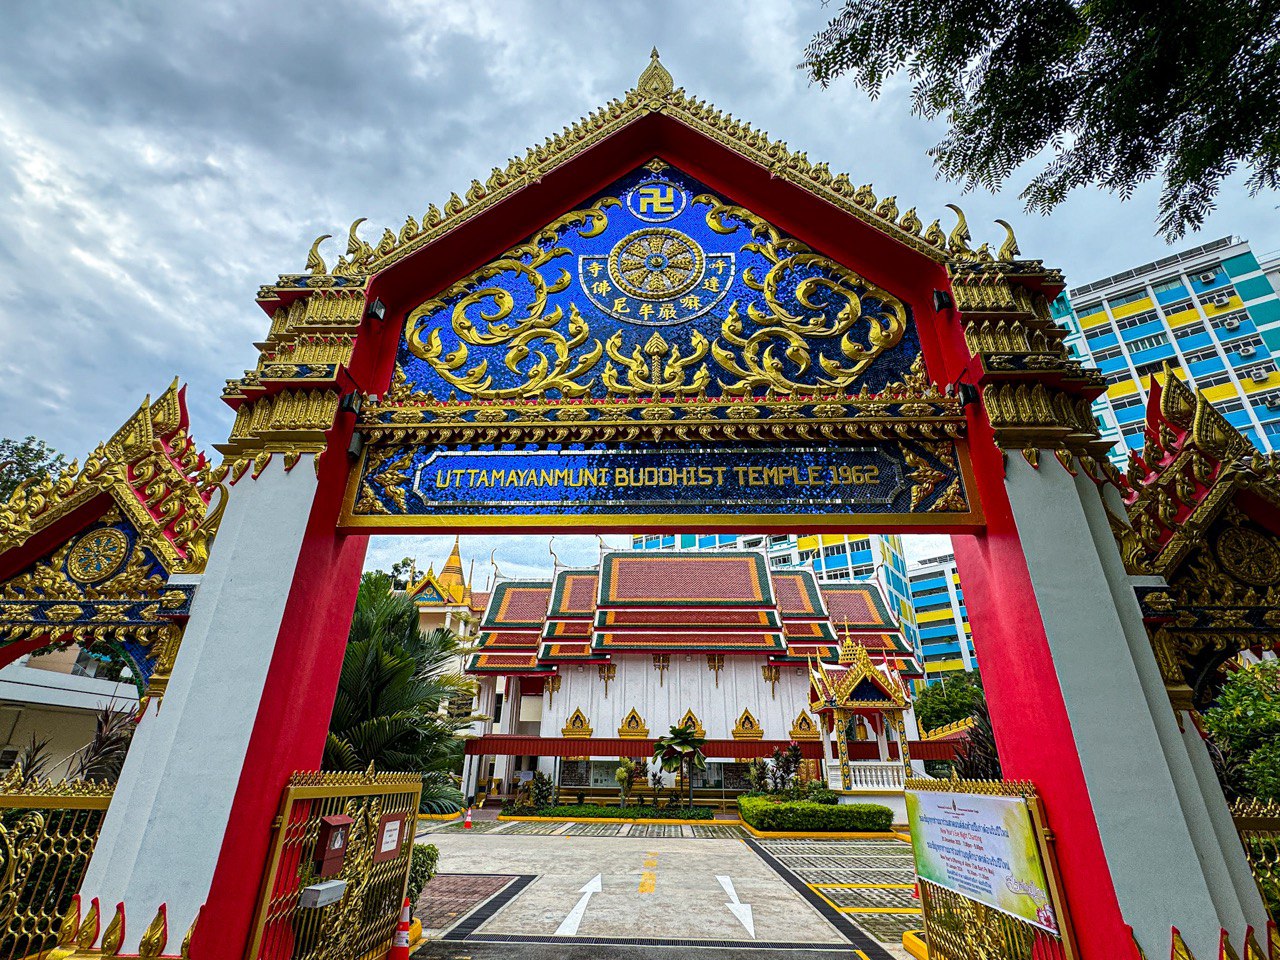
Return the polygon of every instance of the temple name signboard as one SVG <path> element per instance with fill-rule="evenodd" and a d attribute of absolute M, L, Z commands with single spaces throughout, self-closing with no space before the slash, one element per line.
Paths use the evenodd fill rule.
<path fill-rule="evenodd" d="M 835 516 L 899 523 L 976 522 L 958 450 L 952 443 L 830 445 L 801 443 L 787 450 L 739 445 L 652 444 L 641 447 L 576 447 L 457 449 L 422 447 L 367 451 L 348 491 L 345 525 L 394 524 L 430 526 L 491 521 L 515 526 L 690 523 L 719 525 L 824 522 Z"/>

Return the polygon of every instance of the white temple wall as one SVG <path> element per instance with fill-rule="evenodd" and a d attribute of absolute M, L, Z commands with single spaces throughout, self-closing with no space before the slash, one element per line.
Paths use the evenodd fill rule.
<path fill-rule="evenodd" d="M 581 709 L 597 738 L 615 738 L 622 721 L 632 708 L 637 709 L 652 737 L 663 736 L 691 708 L 701 722 L 709 739 L 732 739 L 732 731 L 744 709 L 749 709 L 762 727 L 765 740 L 789 740 L 791 727 L 800 710 L 807 707 L 809 690 L 807 671 L 803 664 L 780 664 L 781 674 L 774 697 L 771 684 L 762 679 L 761 667 L 769 661 L 764 657 L 726 655 L 718 677 L 708 666 L 706 654 L 673 654 L 665 674 L 654 667 L 652 655 L 616 655 L 617 677 L 606 685 L 595 664 L 561 666 L 561 689 L 555 693 L 544 693 L 540 735 L 557 738 L 575 709 Z"/>

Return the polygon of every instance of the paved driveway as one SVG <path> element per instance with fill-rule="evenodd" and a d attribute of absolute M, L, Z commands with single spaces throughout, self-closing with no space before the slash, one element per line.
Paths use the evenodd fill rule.
<path fill-rule="evenodd" d="M 615 824 L 512 823 L 472 832 L 436 828 L 426 837 L 440 848 L 441 875 L 429 885 L 417 913 L 432 925 L 431 941 L 415 955 L 419 959 L 499 956 L 528 960 L 556 956 L 625 960 L 672 955 L 669 951 L 699 947 L 698 956 L 713 960 L 718 956 L 827 960 L 837 955 L 865 960 L 892 960 L 907 956 L 901 947 L 901 931 L 920 925 L 915 903 L 910 897 L 910 847 L 893 841 L 755 841 L 729 825 L 695 831 L 689 827 L 621 829 Z"/>

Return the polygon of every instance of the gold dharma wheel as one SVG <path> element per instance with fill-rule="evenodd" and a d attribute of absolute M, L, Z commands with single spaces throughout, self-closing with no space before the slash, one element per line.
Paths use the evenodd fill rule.
<path fill-rule="evenodd" d="M 705 256 L 700 246 L 688 236 L 674 229 L 657 227 L 639 230 L 621 239 L 609 254 L 608 269 L 614 285 L 633 298 L 654 301 L 671 300 L 691 290 L 700 281 L 705 265 Z"/>
<path fill-rule="evenodd" d="M 88 532 L 78 540 L 67 555 L 67 570 L 71 577 L 83 583 L 93 583 L 106 579 L 119 570 L 124 563 L 129 549 L 128 537 L 121 531 L 111 527 Z"/>
<path fill-rule="evenodd" d="M 1257 586 L 1268 586 L 1280 581 L 1280 550 L 1262 534 L 1247 528 L 1231 528 L 1224 532 L 1217 541 L 1216 551 L 1223 567 L 1229 575 L 1246 583 Z"/>

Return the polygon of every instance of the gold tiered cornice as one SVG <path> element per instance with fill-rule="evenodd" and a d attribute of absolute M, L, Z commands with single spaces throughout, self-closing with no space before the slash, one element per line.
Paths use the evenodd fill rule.
<path fill-rule="evenodd" d="M 870 185 L 855 186 L 847 174 L 833 174 L 826 163 L 814 163 L 804 154 L 677 88 L 655 51 L 634 88 L 499 168 L 495 166 L 484 182 L 474 178 L 461 196 L 455 191 L 441 207 L 432 202 L 419 220 L 410 214 L 398 231 L 386 228 L 373 246 L 357 234 L 363 217 L 349 227 L 346 251 L 330 269 L 320 251 L 327 234 L 313 242 L 306 261 L 307 273 L 282 275 L 277 284 L 263 287 L 258 296 L 263 302 L 280 301 L 288 291 L 360 287 L 365 279 L 414 253 L 643 117 L 657 113 L 668 115 L 767 169 L 771 176 L 791 183 L 938 262 L 952 264 L 957 272 L 983 274 L 989 271 L 1061 284 L 1061 274 L 1034 260 L 1021 260 L 1011 226 L 1000 220 L 1006 234 L 995 254 L 986 242 L 973 250 L 967 221 L 959 207 L 948 205 L 956 215 L 956 223 L 946 232 L 936 218 L 926 227 L 914 207 L 900 213 L 896 196 L 878 198 Z"/>

